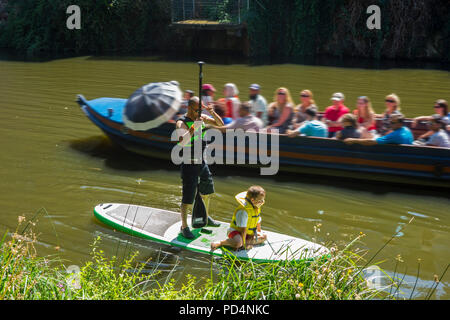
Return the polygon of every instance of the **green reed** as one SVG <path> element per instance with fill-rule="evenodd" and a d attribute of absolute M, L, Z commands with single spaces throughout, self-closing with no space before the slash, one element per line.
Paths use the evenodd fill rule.
<path fill-rule="evenodd" d="M 188 274 L 180 283 L 175 280 L 172 271 L 163 281 L 158 267 L 150 273 L 146 268 L 149 262 L 137 262 L 137 252 L 130 254 L 124 259 L 114 256 L 110 258 L 99 248 L 100 238 L 96 239 L 92 245 L 90 259 L 80 267 L 78 273 L 68 273 L 67 268 L 57 256 L 38 257 L 35 248 L 36 237 L 29 224 L 34 225 L 31 221 L 26 222 L 24 217 L 19 217 L 19 226 L 14 233 L 4 235 L 0 243 L 0 299 L 13 299 L 86 300 L 169 299 L 248 300 L 268 299 L 275 300 L 357 300 L 394 298 L 403 281 L 396 282 L 392 278 L 394 294 L 371 288 L 363 276 L 363 270 L 374 257 L 365 258 L 369 252 L 355 247 L 364 235 L 360 234 L 352 241 L 341 248 L 334 244 L 329 244 L 330 253 L 322 258 L 266 263 L 239 260 L 231 254 L 219 260 L 211 260 L 211 274 L 209 278 L 199 280 Z M 26 228 L 19 227 L 25 222 Z"/>

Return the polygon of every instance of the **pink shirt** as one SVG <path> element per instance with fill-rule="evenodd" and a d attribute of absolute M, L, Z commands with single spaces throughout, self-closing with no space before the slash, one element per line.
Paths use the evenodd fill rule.
<path fill-rule="evenodd" d="M 324 117 L 329 120 L 334 122 L 338 121 L 340 117 L 348 113 L 349 113 L 349 109 L 344 105 L 340 105 L 338 109 L 335 108 L 335 106 L 331 106 L 326 109 Z M 330 132 L 337 132 L 342 130 L 344 128 L 340 127 L 329 127 L 328 130 Z"/>

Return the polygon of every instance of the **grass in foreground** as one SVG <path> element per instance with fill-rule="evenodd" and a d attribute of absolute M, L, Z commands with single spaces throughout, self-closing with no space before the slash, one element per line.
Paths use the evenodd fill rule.
<path fill-rule="evenodd" d="M 369 299 L 382 297 L 380 292 L 369 288 L 360 271 L 363 260 L 363 254 L 352 251 L 352 246 L 359 240 L 361 235 L 341 250 L 334 248 L 329 258 L 307 262 L 265 263 L 242 262 L 229 257 L 218 262 L 219 272 L 201 284 L 194 276 L 187 276 L 183 284 L 177 286 L 173 277 L 165 281 L 158 280 L 158 271 L 151 274 L 142 272 L 147 263 L 136 263 L 137 252 L 131 255 L 117 266 L 116 256 L 110 259 L 106 257 L 104 252 L 98 248 L 98 237 L 92 246 L 91 260 L 84 264 L 77 274 L 68 274 L 65 267 L 57 257 L 37 257 L 34 245 L 36 238 L 30 228 L 28 232 L 16 232 L 7 240 L 6 234 L 0 243 L 0 299 L 32 299 L 69 300 L 151 299 L 209 299 L 218 300 L 294 299 Z"/>

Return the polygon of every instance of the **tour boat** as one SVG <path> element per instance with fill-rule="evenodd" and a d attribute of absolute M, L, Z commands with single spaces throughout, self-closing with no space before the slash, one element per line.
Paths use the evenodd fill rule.
<path fill-rule="evenodd" d="M 420 186 L 433 186 L 443 188 L 450 188 L 450 149 L 431 147 L 404 145 L 377 145 L 373 146 L 347 145 L 343 142 L 334 139 L 305 137 L 290 138 L 285 136 L 279 136 L 279 171 L 294 172 L 312 175 L 320 175 L 387 182 L 412 184 Z M 122 117 L 127 99 L 111 98 L 99 98 L 87 101 L 82 95 L 78 95 L 77 102 L 89 119 L 107 135 L 112 141 L 127 150 L 139 154 L 151 157 L 170 160 L 172 150 L 177 142 L 170 138 L 175 128 L 175 121 L 170 121 L 156 128 L 146 131 L 135 131 L 125 126 Z M 425 132 L 426 127 L 423 123 L 416 128 L 412 129 L 415 137 Z M 262 165 L 246 163 L 241 164 L 235 163 L 226 165 L 250 167 L 265 167 Z M 271 135 L 266 133 L 257 133 L 258 139 L 264 138 L 270 141 Z M 246 146 L 245 151 L 247 161 L 253 146 Z M 410 127 L 412 120 L 408 119 L 405 124 Z M 235 146 L 228 146 L 228 150 L 235 149 Z M 224 141 L 223 150 L 227 150 L 227 146 Z"/>

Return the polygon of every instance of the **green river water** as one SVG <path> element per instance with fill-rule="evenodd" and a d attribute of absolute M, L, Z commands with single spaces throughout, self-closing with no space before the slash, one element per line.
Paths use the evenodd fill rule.
<path fill-rule="evenodd" d="M 175 277 L 180 280 L 189 273 L 199 277 L 210 277 L 210 259 L 192 253 L 176 250 L 115 232 L 96 221 L 93 216 L 93 207 L 99 203 L 114 202 L 133 203 L 177 211 L 181 200 L 180 174 L 176 167 L 151 159 L 119 151 L 111 146 L 101 131 L 89 121 L 75 102 L 76 94 L 81 93 L 88 99 L 100 97 L 127 97 L 140 86 L 150 82 L 178 80 L 183 89 L 198 89 L 198 68 L 195 62 L 163 62 L 156 59 L 117 59 L 82 57 L 44 62 L 0 61 L 0 108 L 1 112 L 0 141 L 0 203 L 1 207 L 0 232 L 16 229 L 19 214 L 30 217 L 43 206 L 50 215 L 41 217 L 35 229 L 39 234 L 38 252 L 43 255 L 57 253 L 69 264 L 81 264 L 89 258 L 90 246 L 96 236 L 102 236 L 101 248 L 109 255 L 121 255 L 139 249 L 141 261 L 151 257 L 161 270 L 168 272 L 175 268 Z M 236 204 L 233 196 L 253 184 L 260 184 L 268 191 L 263 213 L 263 229 L 319 241 L 332 240 L 343 245 L 361 232 L 367 235 L 357 247 L 368 249 L 373 254 L 397 231 L 413 217 L 413 221 L 375 258 L 374 262 L 385 261 L 379 265 L 392 275 L 396 263 L 395 256 L 401 255 L 403 262 L 398 267 L 398 272 L 407 274 L 405 281 L 413 285 L 419 257 L 422 263 L 417 292 L 418 299 L 425 296 L 431 286 L 434 275 L 440 275 L 450 261 L 450 203 L 448 195 L 440 191 L 357 182 L 342 182 L 335 178 L 307 178 L 300 175 L 280 175 L 276 177 L 260 177 L 255 173 L 214 167 L 216 193 L 211 204 L 211 216 L 222 221 L 228 221 Z M 340 91 L 347 95 L 347 106 L 354 109 L 357 96 L 369 95 L 378 114 L 384 110 L 384 96 L 395 91 L 402 100 L 402 110 L 409 117 L 433 113 L 433 102 L 439 98 L 450 100 L 450 76 L 446 71 L 409 69 L 374 70 L 292 65 L 288 64 L 267 66 L 227 65 L 207 64 L 204 69 L 204 82 L 213 83 L 219 92 L 226 82 L 235 82 L 241 91 L 241 97 L 246 97 L 249 83 L 259 82 L 267 99 L 271 100 L 276 87 L 284 86 L 290 89 L 296 102 L 302 89 L 312 89 L 321 111 L 327 106 L 332 93 Z M 450 274 L 446 274 L 433 298 L 450 299 Z M 320 232 L 315 233 L 313 227 L 321 223 Z M 409 297 L 406 285 L 404 293 Z"/>

